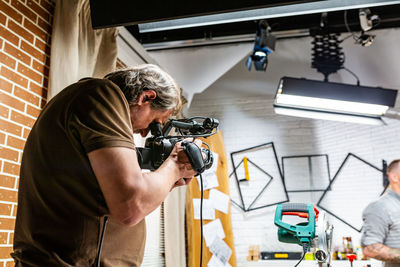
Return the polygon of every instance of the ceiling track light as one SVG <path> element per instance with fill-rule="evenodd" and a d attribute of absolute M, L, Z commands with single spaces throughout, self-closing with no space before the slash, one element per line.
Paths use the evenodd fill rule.
<path fill-rule="evenodd" d="M 256 70 L 259 71 L 265 71 L 267 67 L 268 63 L 268 54 L 275 50 L 276 37 L 271 34 L 271 29 L 266 20 L 262 20 L 258 22 L 256 36 L 254 46 L 252 53 L 248 58 L 246 62 L 246 66 L 250 72 L 253 62 Z"/>
<path fill-rule="evenodd" d="M 362 30 L 360 35 L 357 41 L 362 46 L 370 46 L 375 38 L 375 35 L 367 34 L 365 32 L 370 30 L 374 27 L 380 23 L 380 19 L 378 15 L 372 14 L 371 13 L 370 9 L 366 8 L 363 8 L 359 9 L 359 14 L 360 26 Z"/>
<path fill-rule="evenodd" d="M 347 30 L 351 35 L 355 41 L 355 43 L 360 45 L 364 47 L 367 47 L 371 45 L 374 40 L 376 36 L 371 34 L 367 34 L 366 32 L 372 29 L 377 26 L 380 22 L 380 18 L 378 15 L 374 14 L 371 13 L 370 9 L 366 8 L 360 8 L 358 14 L 360 25 L 361 30 L 359 34 L 357 34 L 351 31 L 350 27 L 347 20 L 347 10 L 344 11 L 344 22 Z"/>

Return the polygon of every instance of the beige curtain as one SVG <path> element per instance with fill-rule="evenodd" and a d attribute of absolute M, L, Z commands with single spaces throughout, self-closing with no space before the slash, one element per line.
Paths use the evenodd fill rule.
<path fill-rule="evenodd" d="M 97 30 L 92 30 L 90 11 L 89 0 L 56 0 L 52 38 L 50 65 L 49 98 L 53 97 L 64 88 L 69 85 L 84 77 L 102 77 L 115 68 L 117 56 L 117 41 L 118 29 L 112 28 Z"/>
<path fill-rule="evenodd" d="M 186 265 L 185 231 L 185 203 L 186 187 L 175 188 L 170 194 L 164 203 L 164 213 L 165 235 L 165 247 L 166 267 L 185 267 Z"/>

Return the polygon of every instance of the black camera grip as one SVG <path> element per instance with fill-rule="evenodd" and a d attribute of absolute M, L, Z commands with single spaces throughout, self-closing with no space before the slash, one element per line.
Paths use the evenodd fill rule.
<path fill-rule="evenodd" d="M 194 143 L 185 141 L 182 141 L 182 146 L 190 162 L 193 169 L 194 170 L 198 173 L 203 173 L 206 168 L 203 158 L 201 149 Z"/>

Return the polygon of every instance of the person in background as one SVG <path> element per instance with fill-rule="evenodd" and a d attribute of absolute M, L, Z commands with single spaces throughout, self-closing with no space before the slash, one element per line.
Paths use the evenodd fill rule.
<path fill-rule="evenodd" d="M 105 242 L 101 255 L 101 266 L 140 266 L 143 258 L 146 232 L 144 218 L 161 204 L 174 187 L 188 184 L 195 173 L 192 169 L 180 143 L 176 144 L 169 157 L 156 171 L 143 173 L 138 163 L 133 134 L 138 133 L 145 137 L 149 131 L 149 124 L 153 122 L 164 123 L 170 115 L 180 110 L 180 89 L 172 77 L 155 65 L 147 64 L 107 74 L 104 79 L 86 78 L 67 87 L 50 101 L 42 111 L 31 131 L 24 149 L 20 177 L 17 215 L 15 228 L 13 257 L 17 267 L 22 266 L 98 266 L 102 240 Z M 106 228 L 105 237 L 101 239 L 101 234 Z M 111 223 L 105 228 L 108 216 Z M 195 140 L 196 145 L 201 146 L 201 141 Z"/>
<path fill-rule="evenodd" d="M 387 169 L 387 174 L 390 184 L 386 194 L 381 197 L 376 201 L 368 205 L 363 212 L 363 218 L 364 224 L 362 230 L 362 235 L 361 242 L 363 249 L 363 254 L 368 257 L 383 261 L 385 267 L 400 267 L 400 159 L 391 162 Z"/>

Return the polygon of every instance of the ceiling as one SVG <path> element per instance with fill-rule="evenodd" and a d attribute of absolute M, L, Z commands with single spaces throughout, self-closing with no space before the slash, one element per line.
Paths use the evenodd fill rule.
<path fill-rule="evenodd" d="M 120 25 L 124 25 L 128 30 L 146 49 L 152 50 L 191 46 L 197 46 L 236 42 L 254 41 L 257 21 L 251 18 L 241 18 L 240 21 L 228 23 L 220 22 L 209 22 L 210 25 L 190 27 L 182 24 L 183 28 L 145 32 L 138 30 L 144 23 L 148 23 L 176 19 L 181 20 L 185 18 L 209 15 L 210 17 L 228 12 L 248 14 L 246 12 L 259 9 L 268 10 L 268 8 L 287 7 L 301 5 L 305 6 L 329 1 L 284 1 L 280 0 L 258 1 L 253 0 L 237 1 L 220 0 L 216 1 L 201 1 L 201 3 L 194 4 L 181 1 L 162 1 L 163 5 L 159 5 L 160 1 L 148 0 L 138 4 L 139 1 L 132 1 L 114 0 L 112 6 L 106 6 L 108 0 L 91 0 L 92 17 L 94 29 Z M 279 38 L 290 38 L 308 35 L 310 30 L 320 27 L 322 13 L 310 10 L 299 14 L 289 13 L 267 19 L 272 31 Z M 378 29 L 400 27 L 400 1 L 369 1 L 353 0 L 348 2 L 368 3 L 371 13 L 379 16 L 381 22 L 372 29 Z M 361 31 L 357 5 L 352 7 L 345 11 L 339 7 L 334 11 L 328 12 L 327 25 L 332 32 L 345 33 L 349 28 L 353 31 Z M 135 2 L 134 6 L 129 7 L 129 2 Z M 347 12 L 347 29 L 345 23 L 345 16 Z M 339 4 L 340 0 L 336 0 Z"/>

